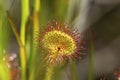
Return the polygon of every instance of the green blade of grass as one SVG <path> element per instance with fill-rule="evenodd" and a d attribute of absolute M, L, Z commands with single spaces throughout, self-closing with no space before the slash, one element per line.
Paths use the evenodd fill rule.
<path fill-rule="evenodd" d="M 47 68 L 46 75 L 45 76 L 45 80 L 52 80 L 53 71 L 54 69 L 54 65 L 49 65 Z"/>
<path fill-rule="evenodd" d="M 10 39 L 10 32 L 11 34 L 10 30 L 7 18 L 5 10 L 6 10 L 5 6 L 3 5 L 5 5 L 7 0 L 0 0 L 0 58 L 2 59 L 4 56 L 4 54 L 6 50 L 8 47 L 8 46 Z"/>
<path fill-rule="evenodd" d="M 75 67 L 77 67 L 74 61 L 71 61 L 71 66 L 72 76 L 72 80 L 78 80 L 77 68 Z"/>
<path fill-rule="evenodd" d="M 67 15 L 67 11 L 69 0 L 61 0 L 57 1 L 59 0 L 54 0 L 53 4 L 54 2 L 55 13 L 54 11 L 54 16 L 59 17 L 57 18 L 63 21 L 65 21 L 65 19 Z"/>
<path fill-rule="evenodd" d="M 6 29 L 5 25 L 3 29 L 3 18 L 4 20 L 3 13 L 3 0 L 0 0 L 0 80 L 10 80 L 10 74 L 8 66 L 7 66 L 5 61 L 3 61 L 3 57 L 4 57 L 3 53 L 5 45 L 7 40 L 3 40 L 5 39 L 7 39 L 5 38 L 9 35 L 8 34 L 4 34 L 4 33 Z"/>
<path fill-rule="evenodd" d="M 11 27 L 15 35 L 17 40 L 20 47 L 23 47 L 23 45 L 21 41 L 20 37 L 16 28 L 17 27 L 14 22 L 8 11 L 7 12 L 8 19 L 11 25 Z"/>
<path fill-rule="evenodd" d="M 88 80 L 94 80 L 94 45 L 93 34 L 91 30 L 91 34 L 90 32 L 91 36 L 90 45 L 90 58 L 89 61 L 90 59 L 89 64 L 89 73 Z"/>
<path fill-rule="evenodd" d="M 4 61 L 0 61 L 0 80 L 11 80 L 10 77 L 10 73 L 8 68 Z"/>
<path fill-rule="evenodd" d="M 21 40 L 22 42 L 25 46 L 25 31 L 26 23 L 28 19 L 29 13 L 29 0 L 21 0 L 22 2 L 22 14 L 21 19 L 22 17 L 21 22 L 21 32 L 20 30 Z"/>
<path fill-rule="evenodd" d="M 40 31 L 39 26 L 39 18 L 40 4 L 40 0 L 35 0 L 34 2 L 34 6 L 33 19 L 33 48 L 32 46 L 33 51 L 31 55 L 31 56 L 30 60 L 31 58 L 30 63 L 30 78 L 28 79 L 33 80 L 35 79 L 35 62 L 37 50 L 38 41 L 37 43 L 36 38 L 37 38 L 40 36 L 36 33 L 39 33 L 39 29 Z M 35 44 L 36 44 L 36 45 L 35 46 Z"/>
<path fill-rule="evenodd" d="M 2 59 L 3 55 L 3 46 L 2 48 L 3 44 L 2 39 L 3 41 L 2 34 L 2 0 L 0 0 L 0 61 Z"/>
<path fill-rule="evenodd" d="M 26 28 L 26 23 L 28 19 L 29 13 L 29 0 L 21 0 L 22 8 L 21 7 L 22 11 L 21 22 L 20 35 L 21 41 L 23 45 L 23 47 L 20 47 L 20 55 L 21 67 L 22 71 L 21 72 L 21 80 L 26 80 L 26 59 L 25 46 L 25 28 L 26 30 L 25 26 Z"/>

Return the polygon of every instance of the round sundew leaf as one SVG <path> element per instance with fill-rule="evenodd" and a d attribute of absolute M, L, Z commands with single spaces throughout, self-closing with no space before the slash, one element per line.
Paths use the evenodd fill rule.
<path fill-rule="evenodd" d="M 57 53 L 62 55 L 66 54 L 64 55 L 68 55 L 74 52 L 72 51 L 75 51 L 76 47 L 76 45 L 73 38 L 72 37 L 68 35 L 63 32 L 55 30 L 56 31 L 51 31 L 46 34 L 45 35 L 43 39 L 44 39 L 44 46 L 50 49 L 51 51 L 52 52 Z"/>
<path fill-rule="evenodd" d="M 81 47 L 82 49 L 81 45 L 81 41 L 82 41 L 79 32 L 78 34 L 78 30 L 74 29 L 70 29 L 67 25 L 64 25 L 60 23 L 55 21 L 54 23 L 49 23 L 51 24 L 47 25 L 47 29 L 45 31 L 42 36 L 42 40 L 41 40 L 45 49 L 49 52 L 46 58 L 47 62 L 51 64 L 51 63 L 62 62 L 66 60 L 67 59 L 72 59 L 78 57 L 79 57 L 80 53 L 81 54 L 80 50 L 82 50 Z"/>

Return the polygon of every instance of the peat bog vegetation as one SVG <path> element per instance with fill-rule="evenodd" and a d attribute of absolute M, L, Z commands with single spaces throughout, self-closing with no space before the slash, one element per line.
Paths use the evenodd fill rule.
<path fill-rule="evenodd" d="M 99 62 L 99 58 L 102 59 L 100 53 L 101 55 L 102 51 L 105 53 L 110 50 L 108 49 L 113 47 L 111 43 L 107 48 L 96 51 L 97 48 L 95 44 L 100 42 L 96 39 L 103 40 L 98 38 L 101 29 L 104 32 L 104 29 L 99 27 L 100 25 L 104 24 L 108 25 L 107 24 L 107 22 L 103 21 L 106 19 L 100 21 L 100 24 L 96 21 L 92 20 L 88 22 L 89 18 L 87 18 L 90 14 L 88 15 L 89 12 L 91 8 L 91 5 L 95 5 L 89 0 L 75 0 L 0 0 L 0 80 L 120 80 L 120 70 L 119 66 L 120 58 L 119 60 L 117 56 L 115 60 L 114 60 L 112 56 L 108 61 L 110 60 L 116 61 L 116 64 L 112 63 L 113 67 L 107 67 L 106 72 L 103 71 L 106 67 L 101 70 L 101 68 L 100 67 L 104 64 L 100 65 Z M 93 27 L 86 25 L 88 24 L 92 24 L 90 23 L 95 22 L 93 26 Z M 96 68 L 96 63 L 101 66 Z M 109 44 L 110 42 L 109 40 L 105 45 Z M 120 52 L 120 51 L 116 50 L 116 52 Z M 120 21 L 120 15 L 119 17 L 118 21 L 119 19 Z M 105 39 L 105 40 L 110 39 L 109 38 Z M 98 71 L 100 70 L 104 72 L 102 72 Z M 120 34 L 120 33 L 116 34 L 116 35 Z M 106 58 L 105 62 L 107 62 Z M 97 29 L 96 26 L 98 26 L 98 27 Z M 107 54 L 104 55 L 107 56 Z M 119 54 L 116 55 L 119 56 Z M 116 37 L 111 37 L 114 38 Z M 98 55 L 100 56 L 95 56 Z"/>

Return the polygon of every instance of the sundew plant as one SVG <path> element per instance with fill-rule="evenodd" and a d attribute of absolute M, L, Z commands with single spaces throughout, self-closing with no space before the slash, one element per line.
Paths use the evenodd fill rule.
<path fill-rule="evenodd" d="M 80 61 L 82 56 L 83 56 L 85 48 L 84 43 L 85 45 L 85 41 L 83 39 L 84 35 L 80 32 L 79 32 L 77 28 L 71 25 L 72 20 L 69 19 L 69 13 L 70 1 L 68 0 L 58 0 L 60 1 L 54 0 L 51 1 L 47 0 L 19 0 L 21 16 L 18 16 L 20 19 L 18 23 L 21 25 L 17 25 L 17 24 L 14 18 L 14 14 L 13 16 L 11 12 L 12 5 L 13 7 L 15 3 L 15 0 L 10 1 L 8 0 L 0 0 L 0 80 L 62 80 L 64 79 L 64 75 L 68 75 L 66 70 L 65 69 L 69 66 L 71 70 L 70 69 L 72 80 L 78 80 L 78 77 L 76 67 L 76 62 Z M 12 37 L 13 35 L 15 40 L 17 45 L 18 45 L 17 52 L 9 50 L 9 45 L 11 48 L 12 44 L 9 43 Z M 8 3 L 11 7 L 7 8 L 6 7 Z M 18 12 L 13 12 L 13 13 L 17 13 Z M 93 75 L 90 78 L 91 80 Z M 13 48 L 15 47 L 14 45 Z M 91 73 L 92 74 L 92 70 Z"/>
<path fill-rule="evenodd" d="M 89 56 L 89 63 L 86 71 L 84 71 L 82 71 L 87 73 L 87 80 L 106 80 L 103 76 L 98 79 L 94 79 L 96 78 L 94 72 L 94 48 L 95 48 L 94 43 L 94 29 L 92 28 L 88 28 L 87 25 L 84 27 L 82 26 L 86 25 L 83 23 L 88 20 L 85 18 L 89 15 L 85 14 L 89 11 L 86 7 L 85 10 L 86 13 L 83 13 L 84 11 L 82 7 L 89 4 L 86 1 L 85 5 L 83 0 L 0 0 L 0 80 L 80 80 L 79 74 L 79 70 L 83 70 L 78 68 L 80 67 L 78 66 L 80 62 L 86 58 L 86 54 L 88 58 Z M 86 39 L 86 33 L 85 35 L 86 30 L 89 35 L 88 37 L 88 34 Z M 117 75 L 118 77 L 119 73 L 117 70 Z M 84 17 L 80 16 L 82 15 L 86 16 Z"/>

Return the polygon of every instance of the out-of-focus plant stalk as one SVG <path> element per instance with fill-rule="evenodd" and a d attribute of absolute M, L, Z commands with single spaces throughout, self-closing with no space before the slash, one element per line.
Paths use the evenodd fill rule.
<path fill-rule="evenodd" d="M 40 4 L 40 0 L 35 0 L 34 4 L 34 8 L 33 21 L 33 43 L 36 43 L 37 45 L 36 38 L 40 36 L 36 33 L 39 33 L 39 18 Z M 33 45 L 33 49 L 35 49 L 35 45 Z"/>
<path fill-rule="evenodd" d="M 77 70 L 75 62 L 71 60 L 71 66 L 72 76 L 72 80 L 78 80 L 78 77 Z"/>
<path fill-rule="evenodd" d="M 89 61 L 90 59 L 89 64 L 89 74 L 88 78 L 90 78 L 87 80 L 94 80 L 94 61 L 93 63 L 94 59 L 94 46 L 93 33 L 94 32 L 90 31 L 91 32 L 90 35 L 91 33 L 90 37 L 91 35 L 90 44 L 90 55 L 89 59 L 90 57 Z"/>
<path fill-rule="evenodd" d="M 0 61 L 0 80 L 11 80 L 10 77 L 10 72 L 5 62 L 4 61 Z"/>
<path fill-rule="evenodd" d="M 35 0 L 34 5 L 34 33 L 37 31 L 39 31 L 39 17 L 40 5 L 40 0 Z M 36 36 L 38 35 L 33 35 Z"/>
<path fill-rule="evenodd" d="M 64 21 L 65 20 L 67 11 L 68 5 L 69 0 L 61 0 L 57 1 L 59 0 L 54 0 L 54 3 L 53 1 L 55 10 L 56 11 L 52 12 L 52 15 L 57 16 L 55 17 L 59 17 L 57 18 Z"/>
<path fill-rule="evenodd" d="M 39 45 L 38 44 L 38 42 L 36 40 L 37 36 L 38 37 L 40 36 L 36 33 L 39 33 L 39 16 L 40 4 L 40 0 L 35 0 L 34 4 L 34 8 L 33 19 L 33 53 L 31 59 L 31 64 L 30 62 L 31 66 L 34 64 L 34 59 L 36 54 L 36 50 L 37 48 L 35 44 Z"/>
<path fill-rule="evenodd" d="M 21 41 L 20 37 L 16 28 L 17 27 L 14 22 L 8 11 L 7 12 L 8 19 L 11 25 L 11 27 L 16 37 L 18 43 L 20 47 L 23 47 L 23 45 Z"/>
<path fill-rule="evenodd" d="M 29 0 L 21 0 L 22 8 L 21 7 L 22 10 L 21 23 L 20 35 L 21 41 L 23 45 L 23 47 L 20 47 L 20 55 L 21 67 L 21 71 L 22 69 L 21 74 L 21 80 L 26 80 L 26 59 L 25 46 L 25 35 L 26 23 L 28 19 L 29 13 Z"/>
<path fill-rule="evenodd" d="M 75 5 L 76 0 L 69 0 L 69 3 L 67 15 L 66 22 L 69 23 L 71 22 L 73 16 Z"/>
<path fill-rule="evenodd" d="M 3 0 L 0 0 L 0 80 L 10 80 L 10 74 L 9 69 L 5 61 L 3 61 L 3 56 L 4 58 L 3 53 L 3 47 L 5 42 L 3 38 L 5 38 L 2 36 L 7 36 L 2 32 L 4 32 L 3 29 L 3 17 L 4 19 L 3 14 Z"/>
<path fill-rule="evenodd" d="M 2 42 L 3 44 L 2 39 L 3 41 L 2 36 L 2 0 L 0 0 L 0 61 L 2 59 L 3 53 L 3 47 L 1 46 L 3 46 Z"/>
<path fill-rule="evenodd" d="M 51 80 L 51 78 L 53 74 L 54 65 L 51 65 L 47 67 L 46 75 L 45 76 L 45 80 Z"/>
<path fill-rule="evenodd" d="M 35 60 L 37 51 L 37 47 L 38 43 L 36 40 L 37 37 L 38 39 L 39 35 L 36 33 L 39 33 L 39 18 L 40 4 L 40 0 L 34 0 L 34 6 L 33 19 L 33 49 L 32 47 L 33 51 L 31 55 L 30 62 L 30 78 L 28 79 L 33 80 L 34 80 L 34 76 L 35 78 L 34 74 L 35 76 Z"/>

